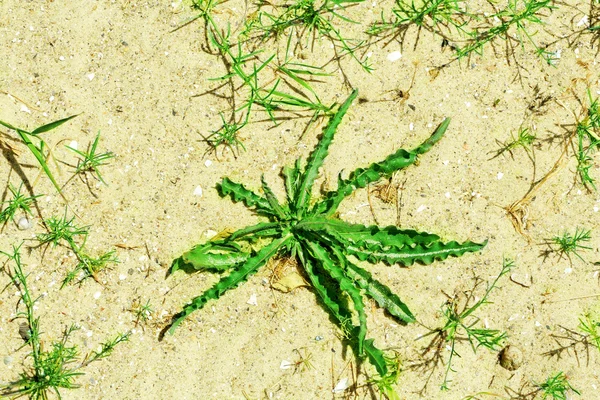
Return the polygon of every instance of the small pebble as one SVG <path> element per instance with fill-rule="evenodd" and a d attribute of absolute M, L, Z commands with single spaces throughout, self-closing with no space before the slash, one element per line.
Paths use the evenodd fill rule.
<path fill-rule="evenodd" d="M 14 359 L 10 356 L 5 356 L 3 360 L 4 364 L 8 366 L 12 364 L 13 360 Z"/>
<path fill-rule="evenodd" d="M 21 217 L 18 221 L 17 225 L 19 230 L 27 230 L 32 228 L 33 226 L 32 222 L 26 217 Z"/>
<path fill-rule="evenodd" d="M 339 393 L 344 391 L 349 387 L 349 383 L 348 378 L 341 378 L 336 385 L 333 390 L 333 393 Z"/>
<path fill-rule="evenodd" d="M 401 52 L 399 51 L 395 51 L 389 54 L 388 53 L 387 59 L 392 62 L 399 60 L 402 56 Z"/>
<path fill-rule="evenodd" d="M 499 362 L 502 367 L 510 371 L 516 370 L 522 365 L 523 361 L 523 354 L 521 350 L 517 347 L 513 345 L 508 345 L 503 349 L 502 349 L 499 355 Z"/>
<path fill-rule="evenodd" d="M 202 197 L 203 193 L 202 187 L 201 186 L 197 186 L 194 190 L 193 195 L 194 193 L 194 196 Z"/>
<path fill-rule="evenodd" d="M 289 369 L 293 366 L 293 363 L 290 361 L 286 360 L 282 360 L 280 364 L 280 369 L 284 370 Z"/>
<path fill-rule="evenodd" d="M 257 304 L 257 296 L 256 294 L 252 294 L 247 302 L 247 304 L 256 306 Z"/>
<path fill-rule="evenodd" d="M 315 339 L 315 341 L 319 341 L 323 340 L 323 337 L 321 336 L 316 336 Z"/>

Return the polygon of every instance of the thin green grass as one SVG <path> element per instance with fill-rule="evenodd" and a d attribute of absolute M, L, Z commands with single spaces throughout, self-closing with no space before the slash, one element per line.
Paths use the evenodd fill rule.
<path fill-rule="evenodd" d="M 100 173 L 99 168 L 107 164 L 109 160 L 115 157 L 115 154 L 111 152 L 97 153 L 97 148 L 100 137 L 99 131 L 93 142 L 88 147 L 85 152 L 69 146 L 66 147 L 80 157 L 79 158 L 75 169 L 74 175 L 89 173 L 105 185 L 107 185 Z"/>
<path fill-rule="evenodd" d="M 47 143 L 41 138 L 40 134 L 51 131 L 68 121 L 77 116 L 78 115 L 74 115 L 61 119 L 39 127 L 31 131 L 16 127 L 4 121 L 0 121 L 0 124 L 10 129 L 15 131 L 21 140 L 28 148 L 40 165 L 43 171 L 50 180 L 58 192 L 62 196 L 61 188 L 57 182 L 48 165 L 47 160 L 50 156 L 50 154 Z"/>
<path fill-rule="evenodd" d="M 70 338 L 79 328 L 74 324 L 65 329 L 61 339 L 50 343 L 49 349 L 44 348 L 44 342 L 41 337 L 40 318 L 35 316 L 36 304 L 41 297 L 34 298 L 29 289 L 27 281 L 28 275 L 24 272 L 20 252 L 20 246 L 13 248 L 12 253 L 1 252 L 13 263 L 13 268 L 8 271 L 13 284 L 20 291 L 20 303 L 25 309 L 17 312 L 17 319 L 24 319 L 20 331 L 21 335 L 25 341 L 25 345 L 31 348 L 23 371 L 18 379 L 1 387 L 0 395 L 12 398 L 17 398 L 26 396 L 34 400 L 47 400 L 52 394 L 61 399 L 61 390 L 79 388 L 76 379 L 83 374 L 82 369 L 91 363 L 109 357 L 116 345 L 129 340 L 130 333 L 119 334 L 114 338 L 101 344 L 101 350 L 89 352 L 80 360 L 80 352 L 75 345 L 69 345 Z"/>
<path fill-rule="evenodd" d="M 17 189 L 11 184 L 9 184 L 8 188 L 12 195 L 12 198 L 2 203 L 2 205 L 6 204 L 6 206 L 0 208 L 0 222 L 4 227 L 10 220 L 17 224 L 16 217 L 18 212 L 20 212 L 25 216 L 32 215 L 31 206 L 35 203 L 36 199 L 42 196 L 42 195 L 27 196 L 21 192 L 23 185 L 22 183 Z"/>
<path fill-rule="evenodd" d="M 590 171 L 595 169 L 594 155 L 600 148 L 600 109 L 599 98 L 592 98 L 591 91 L 588 87 L 587 94 L 589 102 L 584 118 L 576 124 L 575 134 L 576 144 L 574 144 L 575 157 L 577 161 L 577 175 L 582 185 L 587 189 L 596 191 L 596 179 L 592 176 Z"/>
<path fill-rule="evenodd" d="M 507 334 L 501 331 L 480 326 L 480 318 L 473 314 L 484 305 L 493 303 L 489 300 L 490 293 L 498 287 L 498 281 L 515 267 L 513 261 L 505 259 L 498 275 L 487 288 L 480 298 L 476 297 L 476 290 L 483 281 L 477 280 L 467 295 L 466 299 L 462 301 L 452 298 L 444 304 L 441 311 L 445 321 L 443 326 L 433 329 L 423 337 L 434 336 L 423 352 L 424 361 L 418 363 L 414 366 L 429 372 L 423 390 L 423 392 L 436 369 L 440 364 L 445 366 L 444 378 L 440 388 L 444 390 L 450 390 L 450 373 L 455 372 L 452 368 L 452 363 L 455 357 L 460 357 L 456 346 L 466 340 L 471 346 L 474 353 L 481 347 L 494 351 L 499 351 L 501 344 L 507 339 Z M 443 353 L 446 348 L 450 350 L 446 361 L 444 360 Z"/>
<path fill-rule="evenodd" d="M 85 246 L 89 232 L 89 226 L 82 227 L 75 225 L 75 217 L 68 218 L 66 209 L 65 214 L 61 217 L 52 217 L 44 221 L 47 232 L 38 234 L 37 239 L 41 246 L 47 244 L 52 244 L 54 247 L 66 244 L 69 249 L 76 255 L 77 262 L 74 268 L 68 272 L 62 283 L 61 288 L 76 280 L 80 282 L 91 276 L 95 281 L 100 282 L 96 274 L 107 267 L 107 265 L 119 262 L 113 249 L 98 256 L 91 256 Z"/>
<path fill-rule="evenodd" d="M 566 231 L 560 235 L 544 241 L 544 243 L 549 248 L 541 253 L 546 257 L 551 253 L 555 253 L 559 259 L 565 257 L 572 263 L 571 256 L 575 256 L 585 263 L 585 261 L 579 253 L 584 250 L 591 250 L 592 248 L 583 244 L 591 241 L 591 230 L 587 230 L 583 228 L 576 228 L 574 235 Z"/>

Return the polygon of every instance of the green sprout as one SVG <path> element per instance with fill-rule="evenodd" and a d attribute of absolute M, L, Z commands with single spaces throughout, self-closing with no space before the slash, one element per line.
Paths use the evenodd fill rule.
<path fill-rule="evenodd" d="M 101 182 L 106 185 L 106 183 L 100 174 L 99 167 L 106 165 L 109 160 L 115 157 L 114 153 L 108 152 L 97 154 L 96 152 L 100 136 L 99 132 L 94 141 L 88 147 L 87 151 L 81 151 L 69 146 L 66 147 L 81 157 L 79 158 L 74 175 L 81 174 L 90 173 L 96 177 Z"/>
<path fill-rule="evenodd" d="M 23 184 L 16 188 L 11 184 L 9 184 L 8 188 L 11 193 L 13 198 L 2 203 L 7 205 L 4 209 L 0 208 L 0 222 L 4 225 L 11 220 L 15 223 L 15 217 L 18 210 L 22 211 L 26 215 L 33 215 L 30 207 L 37 199 L 43 195 L 37 195 L 26 197 L 21 191 Z"/>

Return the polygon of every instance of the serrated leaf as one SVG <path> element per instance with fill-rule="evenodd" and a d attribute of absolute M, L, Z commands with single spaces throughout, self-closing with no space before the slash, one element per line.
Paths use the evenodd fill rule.
<path fill-rule="evenodd" d="M 302 180 L 298 190 L 296 201 L 295 201 L 298 217 L 302 217 L 307 209 L 310 199 L 313 185 L 319 169 L 328 153 L 328 148 L 332 141 L 336 130 L 351 104 L 353 100 L 357 97 L 358 91 L 354 90 L 330 120 L 323 132 L 321 139 L 308 159 L 306 169 L 302 177 Z"/>
<path fill-rule="evenodd" d="M 359 287 L 365 291 L 367 295 L 376 301 L 379 306 L 383 308 L 389 313 L 405 323 L 410 323 L 415 321 L 415 317 L 406 305 L 387 286 L 373 278 L 369 272 L 349 262 L 347 263 L 347 275 L 357 283 Z"/>
<path fill-rule="evenodd" d="M 388 371 L 387 365 L 384 356 L 383 352 L 374 345 L 374 339 L 365 340 L 364 345 L 365 352 L 371 364 L 374 365 L 379 375 L 382 377 L 386 376 Z"/>
<path fill-rule="evenodd" d="M 256 211 L 260 213 L 261 212 L 270 215 L 277 215 L 271 207 L 267 199 L 249 190 L 244 185 L 232 181 L 227 177 L 222 179 L 221 183 L 217 185 L 217 189 L 222 197 L 229 195 L 234 202 L 243 202 L 248 207 L 255 207 Z"/>
<path fill-rule="evenodd" d="M 407 246 L 400 249 L 392 246 L 386 249 L 376 246 L 362 248 L 355 246 L 350 246 L 346 247 L 346 251 L 363 261 L 367 260 L 372 263 L 383 262 L 389 265 L 394 264 L 398 264 L 407 267 L 412 265 L 416 262 L 426 265 L 432 264 L 435 260 L 442 261 L 451 256 L 457 257 L 462 255 L 466 252 L 473 252 L 478 251 L 486 245 L 487 241 L 481 244 L 468 241 L 463 243 L 459 243 L 455 241 L 445 243 L 439 241 L 423 245 L 420 244 L 413 247 Z"/>
<path fill-rule="evenodd" d="M 229 290 L 234 288 L 244 281 L 278 252 L 292 236 L 289 232 L 280 238 L 273 240 L 271 243 L 264 247 L 253 256 L 247 259 L 245 263 L 228 275 L 220 279 L 214 286 L 192 300 L 190 304 L 186 305 L 181 312 L 173 317 L 173 320 L 169 329 L 169 333 L 173 334 L 178 325 L 191 313 L 204 307 L 209 300 L 216 300 Z"/>
<path fill-rule="evenodd" d="M 183 254 L 181 258 L 186 264 L 190 264 L 196 270 L 207 270 L 221 272 L 234 267 L 246 261 L 251 253 L 241 251 L 240 246 L 232 243 L 226 244 L 220 243 L 208 242 L 208 243 L 196 246 Z"/>
<path fill-rule="evenodd" d="M 301 229 L 316 232 L 324 233 L 334 238 L 343 248 L 347 245 L 353 245 L 359 247 L 377 246 L 381 248 L 388 246 L 394 246 L 398 248 L 402 248 L 406 246 L 413 246 L 417 244 L 426 244 L 436 242 L 441 238 L 434 234 L 407 229 L 400 229 L 394 226 L 383 227 L 383 228 L 374 225 L 368 226 L 357 224 L 352 224 L 341 220 L 319 217 L 314 217 L 305 219 L 296 225 L 296 229 Z"/>
<path fill-rule="evenodd" d="M 352 332 L 356 337 L 351 339 L 357 340 L 356 341 L 360 358 L 365 354 L 363 348 L 367 330 L 367 324 L 365 311 L 361 293 L 352 280 L 347 277 L 343 268 L 338 265 L 330 256 L 328 251 L 318 243 L 311 241 L 306 241 L 304 244 L 308 251 L 315 260 L 320 263 L 321 268 L 327 272 L 334 280 L 338 282 L 340 289 L 349 295 L 353 302 L 355 310 L 358 316 L 359 324 L 358 329 L 353 329 Z M 337 261 L 343 265 L 348 262 L 341 253 L 337 253 L 338 257 Z"/>
<path fill-rule="evenodd" d="M 289 217 L 288 213 L 284 209 L 279 202 L 277 198 L 272 191 L 266 182 L 263 175 L 261 178 L 262 188 L 266 198 L 269 203 L 270 207 L 276 214 L 277 218 L 282 219 Z"/>
<path fill-rule="evenodd" d="M 356 189 L 365 187 L 369 184 L 377 181 L 380 179 L 389 177 L 395 172 L 405 168 L 415 163 L 418 155 L 422 154 L 430 150 L 431 147 L 440 140 L 447 129 L 451 119 L 446 118 L 426 141 L 411 151 L 400 149 L 387 157 L 382 161 L 373 163 L 366 168 L 358 168 L 352 172 L 346 180 L 338 178 L 338 189 L 327 193 L 322 201 L 316 204 L 314 208 L 314 213 L 329 216 L 333 214 L 343 199 L 352 193 Z"/>

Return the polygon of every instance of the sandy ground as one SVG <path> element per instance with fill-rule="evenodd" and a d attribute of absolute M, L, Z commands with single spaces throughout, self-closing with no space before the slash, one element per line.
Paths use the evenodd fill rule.
<path fill-rule="evenodd" d="M 244 206 L 219 197 L 214 186 L 225 175 L 258 190 L 262 173 L 280 195 L 284 195 L 278 170 L 311 151 L 321 127 L 315 126 L 301 137 L 307 119 L 287 121 L 275 127 L 269 122 L 253 122 L 240 133 L 247 151 L 211 153 L 202 136 L 219 127 L 219 112 L 228 110 L 226 102 L 212 95 L 194 97 L 216 86 L 210 79 L 226 71 L 217 56 L 203 52 L 204 28 L 200 21 L 170 33 L 194 13 L 186 4 L 154 1 L 0 1 L 0 119 L 29 129 L 73 114 L 82 114 L 46 136 L 57 160 L 76 162 L 64 146 L 75 141 L 83 149 L 101 132 L 99 148 L 117 154 L 101 171 L 108 185 L 73 178 L 63 189 L 78 225 L 91 227 L 87 247 L 98 254 L 115 248 L 120 262 L 93 279 L 58 290 L 75 258 L 65 247 L 35 248 L 35 234 L 42 232 L 41 218 L 64 215 L 65 203 L 44 176 L 38 179 L 36 161 L 11 131 L 1 129 L 0 140 L 14 149 L 0 156 L 0 187 L 21 183 L 20 174 L 30 180 L 39 199 L 33 229 L 21 231 L 11 222 L 0 232 L 0 249 L 7 250 L 24 240 L 23 256 L 32 292 L 43 296 L 36 305 L 46 345 L 59 337 L 64 327 L 77 322 L 81 327 L 72 340 L 85 354 L 118 332 L 133 331 L 130 342 L 119 345 L 108 359 L 89 365 L 77 380 L 81 389 L 62 392 L 64 399 L 289 399 L 378 398 L 363 387 L 332 393 L 342 378 L 364 384 L 371 367 L 358 368 L 353 354 L 340 343 L 338 331 L 309 289 L 301 288 L 285 295 L 270 288 L 271 271 L 265 267 L 245 284 L 190 317 L 175 333 L 159 343 L 158 334 L 175 312 L 218 279 L 210 274 L 164 276 L 173 259 L 216 232 L 242 227 L 257 220 Z M 442 50 L 440 38 L 422 30 L 416 48 L 417 28 L 408 30 L 403 46 L 396 42 L 374 44 L 370 49 L 374 73 L 368 74 L 349 58 L 341 63 L 348 82 L 360 91 L 362 101 L 354 103 L 337 133 L 318 183 L 332 189 L 337 174 L 379 160 L 401 147 L 410 148 L 425 139 L 445 116 L 453 119 L 444 139 L 415 166 L 394 176 L 402 196 L 400 209 L 371 195 L 372 211 L 364 189 L 342 203 L 340 218 L 365 224 L 394 224 L 438 234 L 447 240 L 490 241 L 482 252 L 410 269 L 375 265 L 368 269 L 403 298 L 423 325 L 400 326 L 373 305 L 369 307 L 369 334 L 380 348 L 397 350 L 405 368 L 395 388 L 401 399 L 459 399 L 485 391 L 508 397 L 504 388 L 533 390 L 532 386 L 562 370 L 584 399 L 598 399 L 600 353 L 594 348 L 552 357 L 543 354 L 559 347 L 552 335 L 565 335 L 564 327 L 575 331 L 584 312 L 598 308 L 599 224 L 600 196 L 574 182 L 576 165 L 572 150 L 526 206 L 528 239 L 516 231 L 505 209 L 522 196 L 559 161 L 563 148 L 561 137 L 571 132 L 586 103 L 586 88 L 600 95 L 598 57 L 589 35 L 550 46 L 562 56 L 554 67 L 546 65 L 528 49 L 516 52 L 520 68 L 504 52 L 504 46 L 486 48 L 484 58 L 477 56 L 436 69 L 453 58 L 449 46 Z M 500 271 L 504 256 L 516 261 L 512 279 L 505 278 L 477 314 L 485 325 L 508 333 L 507 343 L 522 349 L 523 366 L 512 372 L 500 367 L 497 353 L 481 348 L 474 354 L 467 342 L 459 343 L 448 392 L 440 391 L 445 366 L 434 370 L 423 393 L 428 373 L 413 368 L 428 340 L 418 338 L 443 323 L 440 310 L 447 296 L 472 288 L 474 275 L 489 283 Z M 13 381 L 29 363 L 14 317 L 19 296 L 6 274 L 1 275 L 0 305 L 0 382 Z M 592 239 L 580 258 L 541 257 L 544 240 L 579 227 L 592 230 Z M 584 2 L 561 6 L 548 19 L 547 29 L 561 36 L 573 31 L 590 6 Z M 522 149 L 492 159 L 500 141 L 508 141 L 524 125 L 538 136 L 535 167 Z M 332 75 L 316 86 L 325 103 L 340 102 L 351 92 L 334 63 L 327 67 Z M 347 13 L 365 24 L 378 18 L 389 2 L 360 4 Z M 155 311 L 149 325 L 136 327 L 131 309 L 137 300 L 150 301 Z M 248 12 L 243 3 L 221 5 L 217 21 L 230 20 L 235 28 Z M 309 62 L 327 56 L 330 42 L 322 39 L 304 53 Z M 282 361 L 298 362 L 300 354 L 311 355 L 312 368 L 303 371 L 281 368 Z M 61 183 L 68 181 L 73 169 L 63 164 L 52 167 Z M 540 42 L 556 40 L 542 29 L 536 37 Z M 387 56 L 397 50 L 403 56 L 392 63 Z M 591 174 L 600 177 L 597 154 Z M 21 170 L 10 160 L 15 153 Z"/>

